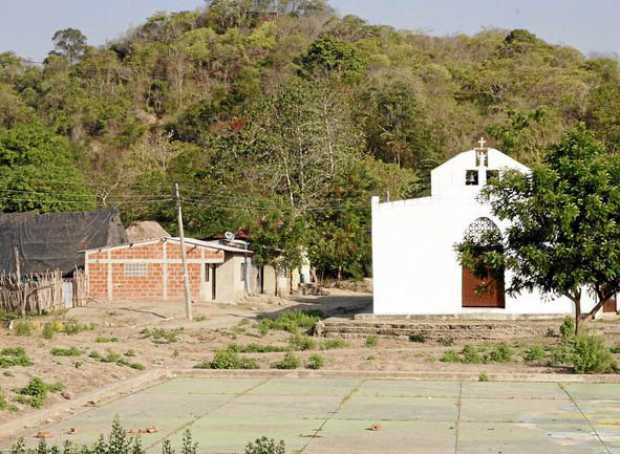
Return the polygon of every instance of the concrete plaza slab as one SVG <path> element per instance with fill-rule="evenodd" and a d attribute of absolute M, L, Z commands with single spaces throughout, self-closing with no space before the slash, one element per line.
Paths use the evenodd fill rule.
<path fill-rule="evenodd" d="M 153 452 L 159 452 L 162 441 L 169 439 L 179 446 L 184 430 L 190 429 L 202 452 L 213 454 L 224 453 L 243 453 L 245 445 L 261 436 L 284 440 L 289 453 L 349 453 L 480 454 L 484 453 L 605 454 L 620 454 L 620 384 L 583 384 L 415 381 L 348 377 L 264 377 L 246 378 L 183 377 L 173 379 L 80 413 L 26 434 L 27 444 L 36 444 L 33 433 L 43 430 L 52 433 L 51 444 L 66 441 L 93 443 L 101 433 L 107 433 L 114 417 L 118 416 L 127 429 L 141 429 L 154 425 L 158 432 L 140 435 L 143 445 Z M 71 427 L 76 432 L 69 436 Z"/>

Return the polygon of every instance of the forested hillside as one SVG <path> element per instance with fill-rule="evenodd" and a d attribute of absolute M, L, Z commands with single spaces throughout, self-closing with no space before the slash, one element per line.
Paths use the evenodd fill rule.
<path fill-rule="evenodd" d="M 11 53 L 0 53 L 0 211 L 8 212 L 32 210 L 55 211 L 90 209 L 97 206 L 119 206 L 126 221 L 155 218 L 175 232 L 175 213 L 171 190 L 174 182 L 181 184 L 188 234 L 199 237 L 245 227 L 259 240 L 258 257 L 269 262 L 283 251 L 286 262 L 295 263 L 304 244 L 323 273 L 361 276 L 367 272 L 370 259 L 369 200 L 372 194 L 397 198 L 420 196 L 427 192 L 430 169 L 457 153 L 469 148 L 484 134 L 493 145 L 527 164 L 540 160 L 547 146 L 558 141 L 564 130 L 582 121 L 613 151 L 620 152 L 620 73 L 616 59 L 586 57 L 573 48 L 550 45 L 525 30 L 488 30 L 473 36 L 462 35 L 439 38 L 367 23 L 355 16 L 340 17 L 322 0 L 213 0 L 197 11 L 153 15 L 142 25 L 103 47 L 89 47 L 86 30 L 62 29 L 53 37 L 53 50 L 43 64 L 32 64 Z"/>

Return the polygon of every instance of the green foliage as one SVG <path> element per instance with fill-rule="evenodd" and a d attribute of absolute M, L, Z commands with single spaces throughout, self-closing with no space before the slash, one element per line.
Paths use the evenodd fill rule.
<path fill-rule="evenodd" d="M 616 370 L 616 365 L 612 357 L 608 348 L 600 336 L 583 334 L 575 337 L 570 359 L 576 373 L 580 374 L 587 373 L 607 373 Z"/>
<path fill-rule="evenodd" d="M 348 81 L 357 80 L 362 76 L 365 71 L 367 64 L 362 55 L 350 44 L 330 37 L 324 37 L 317 40 L 311 44 L 306 54 L 299 59 L 298 63 L 300 67 L 300 74 L 306 77 L 313 76 L 318 77 L 336 74 Z"/>
<path fill-rule="evenodd" d="M 366 338 L 365 345 L 365 346 L 369 348 L 373 348 L 377 346 L 378 344 L 378 336 L 374 335 L 370 335 Z"/>
<path fill-rule="evenodd" d="M 41 408 L 44 404 L 49 392 L 55 393 L 63 390 L 64 386 L 62 383 L 48 384 L 38 377 L 33 377 L 27 386 L 18 390 L 18 402 L 28 404 L 34 408 Z"/>
<path fill-rule="evenodd" d="M 51 354 L 54 356 L 73 357 L 82 355 L 82 351 L 75 347 L 65 348 L 60 347 L 56 347 L 51 350 Z"/>
<path fill-rule="evenodd" d="M 441 358 L 440 359 L 441 362 L 452 363 L 456 363 L 461 361 L 461 359 L 458 353 L 453 350 L 449 350 L 445 352 L 444 352 Z"/>
<path fill-rule="evenodd" d="M 95 329 L 95 325 L 91 323 L 89 324 L 83 324 L 76 321 L 68 321 L 63 323 L 59 323 L 58 327 L 54 329 L 64 332 L 67 335 L 76 335 L 82 332 L 87 331 L 91 331 Z"/>
<path fill-rule="evenodd" d="M 119 339 L 116 337 L 112 337 L 98 336 L 95 340 L 96 343 L 114 343 L 119 342 Z"/>
<path fill-rule="evenodd" d="M 320 340 L 319 347 L 322 350 L 328 350 L 345 348 L 349 346 L 345 340 L 341 338 L 330 338 L 328 339 Z"/>
<path fill-rule="evenodd" d="M 526 362 L 539 362 L 545 359 L 546 354 L 544 348 L 537 345 L 535 345 L 528 348 L 524 353 L 523 357 Z"/>
<path fill-rule="evenodd" d="M 9 405 L 3 392 L 1 388 L 0 391 L 0 411 L 6 411 L 9 406 Z"/>
<path fill-rule="evenodd" d="M 283 352 L 287 351 L 289 347 L 284 347 L 269 345 L 261 345 L 253 343 L 245 345 L 230 344 L 225 348 L 228 350 L 237 353 L 262 353 Z"/>
<path fill-rule="evenodd" d="M 0 211 L 9 212 L 17 212 L 33 210 L 44 212 L 73 211 L 86 210 L 94 207 L 93 200 L 88 198 L 89 194 L 85 180 L 78 170 L 68 141 L 47 128 L 34 123 L 25 125 L 18 125 L 11 129 L 0 129 L 0 192 L 6 196 L 0 199 Z M 5 197 L 10 193 L 11 197 Z"/>
<path fill-rule="evenodd" d="M 565 317 L 559 329 L 561 338 L 563 340 L 568 340 L 572 338 L 575 334 L 575 321 L 570 317 Z"/>
<path fill-rule="evenodd" d="M 291 352 L 287 352 L 283 358 L 279 361 L 273 364 L 272 367 L 278 369 L 296 369 L 300 367 L 302 363 L 300 358 L 295 354 Z"/>
<path fill-rule="evenodd" d="M 268 327 L 268 329 L 273 329 L 287 331 L 295 335 L 299 330 L 308 331 L 314 327 L 315 325 L 321 318 L 320 312 L 288 311 L 281 314 L 276 319 L 262 319 L 260 323 L 262 325 Z"/>
<path fill-rule="evenodd" d="M 245 449 L 245 454 L 285 454 L 286 450 L 285 445 L 283 441 L 277 442 L 273 439 L 268 438 L 263 436 L 254 442 L 247 445 Z"/>
<path fill-rule="evenodd" d="M 318 354 L 314 354 L 310 355 L 307 362 L 306 363 L 306 368 L 316 370 L 320 369 L 324 366 L 325 362 L 325 358 L 322 355 Z"/>
<path fill-rule="evenodd" d="M 289 342 L 290 345 L 293 349 L 301 351 L 308 350 L 312 350 L 317 347 L 317 343 L 312 337 L 296 333 L 290 337 Z"/>
<path fill-rule="evenodd" d="M 14 322 L 13 328 L 16 336 L 26 337 L 31 336 L 34 329 L 32 322 L 25 320 L 21 320 Z"/>
<path fill-rule="evenodd" d="M 52 323 L 48 322 L 44 324 L 42 331 L 42 337 L 49 340 L 53 338 L 56 332 Z"/>
<path fill-rule="evenodd" d="M 468 364 L 478 364 L 484 362 L 484 358 L 476 347 L 469 345 L 465 345 L 462 351 L 462 362 Z"/>
<path fill-rule="evenodd" d="M 5 368 L 17 366 L 27 367 L 32 365 L 32 361 L 30 359 L 27 355 L 25 349 L 22 347 L 8 347 L 0 350 L 0 368 Z"/>
<path fill-rule="evenodd" d="M 488 382 L 489 380 L 489 378 L 487 374 L 483 372 L 482 371 L 479 375 L 479 377 L 478 381 L 481 382 Z"/>
<path fill-rule="evenodd" d="M 143 338 L 150 338 L 154 344 L 168 344 L 177 342 L 181 333 L 183 332 L 183 328 L 179 328 L 173 329 L 168 330 L 163 328 L 146 328 L 141 331 Z"/>
<path fill-rule="evenodd" d="M 513 351 L 511 347 L 505 344 L 500 344 L 493 347 L 487 354 L 485 360 L 489 362 L 493 362 L 506 363 L 512 360 Z"/>
<path fill-rule="evenodd" d="M 426 335 L 423 333 L 416 333 L 409 335 L 409 337 L 408 338 L 410 342 L 417 343 L 425 343 L 426 341 Z"/>
<path fill-rule="evenodd" d="M 228 350 L 220 350 L 215 353 L 214 359 L 210 362 L 205 362 L 195 365 L 194 368 L 201 369 L 207 368 L 210 369 L 259 369 L 255 359 L 251 358 L 242 357 L 236 352 Z"/>

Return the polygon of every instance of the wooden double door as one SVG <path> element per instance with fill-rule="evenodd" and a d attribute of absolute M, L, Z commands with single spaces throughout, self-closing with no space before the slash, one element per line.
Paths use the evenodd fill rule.
<path fill-rule="evenodd" d="M 462 267 L 462 307 L 467 308 L 497 308 L 501 309 L 505 308 L 505 290 L 503 280 L 499 281 L 488 276 L 485 278 L 481 279 L 476 276 L 466 267 Z"/>

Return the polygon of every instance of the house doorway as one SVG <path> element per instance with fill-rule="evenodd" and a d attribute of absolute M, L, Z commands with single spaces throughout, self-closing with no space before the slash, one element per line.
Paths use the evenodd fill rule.
<path fill-rule="evenodd" d="M 489 272 L 483 273 L 478 272 L 476 273 L 462 265 L 461 287 L 462 295 L 462 308 L 488 308 L 505 309 L 505 289 L 503 271 L 500 273 L 495 272 L 493 275 Z M 470 241 L 477 245 L 485 252 L 489 251 L 500 252 L 503 250 L 501 244 L 501 232 L 495 223 L 487 218 L 479 218 L 472 222 L 465 233 L 465 241 Z"/>
<path fill-rule="evenodd" d="M 201 285 L 200 291 L 202 300 L 205 301 L 209 300 L 214 301 L 216 300 L 217 292 L 216 286 L 217 278 L 216 274 L 217 264 L 210 264 L 206 263 L 208 264 L 204 264 L 204 270 Z"/>

